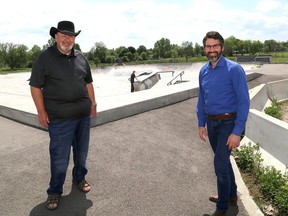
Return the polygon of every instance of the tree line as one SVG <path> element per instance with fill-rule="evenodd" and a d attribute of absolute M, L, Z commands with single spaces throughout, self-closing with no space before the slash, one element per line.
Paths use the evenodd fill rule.
<path fill-rule="evenodd" d="M 132 62 L 144 62 L 148 60 L 164 60 L 169 59 L 172 61 L 180 58 L 185 60 L 187 62 L 192 57 L 197 57 L 204 56 L 203 45 L 201 44 L 185 41 L 181 45 L 171 44 L 170 40 L 166 38 L 162 38 L 154 43 L 154 47 L 148 49 L 143 45 L 141 45 L 137 48 L 130 46 L 127 47 L 121 46 L 117 48 L 109 49 L 106 46 L 103 42 L 96 42 L 89 52 L 85 53 L 84 54 L 90 63 L 97 65 L 106 64 L 112 64 Z M 5 68 L 9 67 L 10 69 L 25 68 L 31 68 L 35 59 L 42 50 L 54 44 L 55 42 L 53 38 L 50 38 L 47 43 L 41 49 L 38 45 L 34 45 L 29 51 L 27 46 L 22 44 L 4 43 L 0 43 L 0 68 Z M 241 55 L 254 55 L 258 53 L 284 52 L 288 52 L 288 41 L 284 42 L 278 42 L 272 39 L 270 40 L 265 40 L 264 43 L 258 40 L 255 41 L 251 40 L 240 40 L 233 36 L 231 36 L 225 39 L 225 46 L 224 55 L 230 57 Z M 76 43 L 75 48 L 81 51 L 80 45 Z"/>

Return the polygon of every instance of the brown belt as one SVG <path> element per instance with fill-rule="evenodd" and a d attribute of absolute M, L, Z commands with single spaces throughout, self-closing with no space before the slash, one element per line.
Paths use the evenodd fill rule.
<path fill-rule="evenodd" d="M 208 118 L 211 120 L 215 120 L 213 121 L 218 120 L 228 118 L 237 114 L 234 112 L 232 113 L 227 113 L 216 115 L 207 115 L 207 119 Z"/>

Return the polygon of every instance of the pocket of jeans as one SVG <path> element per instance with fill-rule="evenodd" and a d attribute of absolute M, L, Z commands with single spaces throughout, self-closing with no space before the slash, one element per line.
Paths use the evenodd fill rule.
<path fill-rule="evenodd" d="M 234 118 L 227 118 L 225 119 L 221 119 L 221 122 L 225 124 L 234 124 L 235 120 Z"/>

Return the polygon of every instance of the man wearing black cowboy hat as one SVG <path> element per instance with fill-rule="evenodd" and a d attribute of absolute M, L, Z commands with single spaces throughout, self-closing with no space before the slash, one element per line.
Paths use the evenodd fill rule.
<path fill-rule="evenodd" d="M 70 152 L 72 145 L 74 166 L 72 172 L 73 181 L 79 188 L 82 192 L 89 192 L 91 188 L 85 177 L 88 171 L 86 167 L 86 161 L 88 153 L 90 130 L 90 118 L 96 117 L 96 103 L 94 94 L 93 81 L 89 64 L 81 52 L 73 48 L 75 44 L 75 38 L 81 31 L 75 32 L 75 28 L 73 23 L 69 21 L 62 21 L 58 23 L 57 28 L 51 26 L 50 35 L 56 40 L 54 45 L 42 51 L 33 64 L 31 76 L 29 84 L 34 102 L 37 109 L 39 122 L 44 128 L 48 128 L 50 139 L 50 147 L 49 145 L 50 157 L 51 175 L 49 187 L 47 190 L 48 196 L 46 203 L 47 209 L 57 209 L 60 197 L 63 192 L 63 187 L 69 162 Z"/>

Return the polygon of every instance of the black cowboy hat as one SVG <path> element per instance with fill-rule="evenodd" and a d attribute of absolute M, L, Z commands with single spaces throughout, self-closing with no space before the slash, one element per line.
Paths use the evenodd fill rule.
<path fill-rule="evenodd" d="M 70 21 L 60 21 L 58 24 L 57 28 L 53 27 L 50 28 L 50 33 L 51 37 L 55 38 L 55 34 L 59 32 L 60 32 L 66 35 L 73 36 L 77 36 L 81 31 L 81 30 L 77 32 L 75 32 L 75 30 L 74 23 Z"/>

